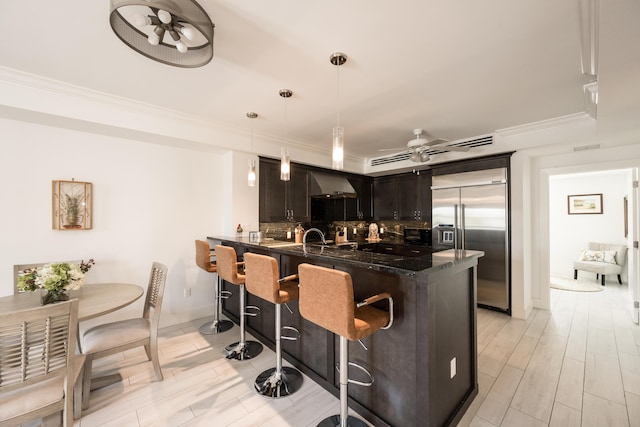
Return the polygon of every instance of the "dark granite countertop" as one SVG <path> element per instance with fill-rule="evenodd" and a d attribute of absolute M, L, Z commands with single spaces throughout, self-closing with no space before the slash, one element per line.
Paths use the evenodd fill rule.
<path fill-rule="evenodd" d="M 353 247 L 356 242 L 324 245 L 317 243 L 297 244 L 290 241 L 266 240 L 259 242 L 251 241 L 245 237 L 207 237 L 211 240 L 239 244 L 243 246 L 267 249 L 276 253 L 287 254 L 306 257 L 312 260 L 316 259 L 325 262 L 329 260 L 338 260 L 343 263 L 378 271 L 383 271 L 391 273 L 414 276 L 419 272 L 431 271 L 449 268 L 458 262 L 466 261 L 472 258 L 480 257 L 485 254 L 480 251 L 461 251 L 449 250 L 434 252 L 424 249 L 417 250 L 409 256 L 398 254 L 379 253 L 360 250 L 355 250 Z M 386 245 L 394 245 L 394 242 L 380 242 Z"/>

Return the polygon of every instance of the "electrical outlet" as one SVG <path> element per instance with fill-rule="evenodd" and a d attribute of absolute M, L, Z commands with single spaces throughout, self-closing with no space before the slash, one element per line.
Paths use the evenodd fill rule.
<path fill-rule="evenodd" d="M 191 288 L 184 288 L 183 293 L 183 295 L 186 299 L 186 297 L 190 297 L 191 295 Z"/>
<path fill-rule="evenodd" d="M 454 378 L 457 372 L 457 366 L 456 357 L 455 357 L 451 359 L 450 364 L 450 377 L 451 379 Z"/>

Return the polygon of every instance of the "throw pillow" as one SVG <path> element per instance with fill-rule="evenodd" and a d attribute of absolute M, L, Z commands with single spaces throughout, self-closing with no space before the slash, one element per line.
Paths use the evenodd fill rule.
<path fill-rule="evenodd" d="M 599 251 L 583 250 L 581 254 L 580 261 L 591 261 L 604 262 L 613 264 L 617 264 L 616 259 L 616 251 Z"/>
<path fill-rule="evenodd" d="M 607 263 L 616 264 L 617 264 L 616 257 L 616 251 L 603 251 L 603 261 Z"/>

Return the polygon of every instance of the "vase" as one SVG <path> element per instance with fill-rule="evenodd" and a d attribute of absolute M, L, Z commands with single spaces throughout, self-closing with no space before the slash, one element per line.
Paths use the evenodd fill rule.
<path fill-rule="evenodd" d="M 68 291 L 63 289 L 64 290 L 52 290 L 44 291 L 41 296 L 42 300 L 42 305 L 45 305 L 63 301 L 69 301 L 69 295 Z"/>

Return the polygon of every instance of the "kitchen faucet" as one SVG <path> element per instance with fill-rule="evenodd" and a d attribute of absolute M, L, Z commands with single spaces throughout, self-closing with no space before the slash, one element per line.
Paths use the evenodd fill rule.
<path fill-rule="evenodd" d="M 306 230 L 303 236 L 303 245 L 306 245 L 306 240 L 307 236 L 311 231 L 315 231 L 316 232 L 321 236 L 321 240 L 324 245 L 328 244 L 327 243 L 323 232 L 317 228 L 311 228 L 307 230 Z"/>

